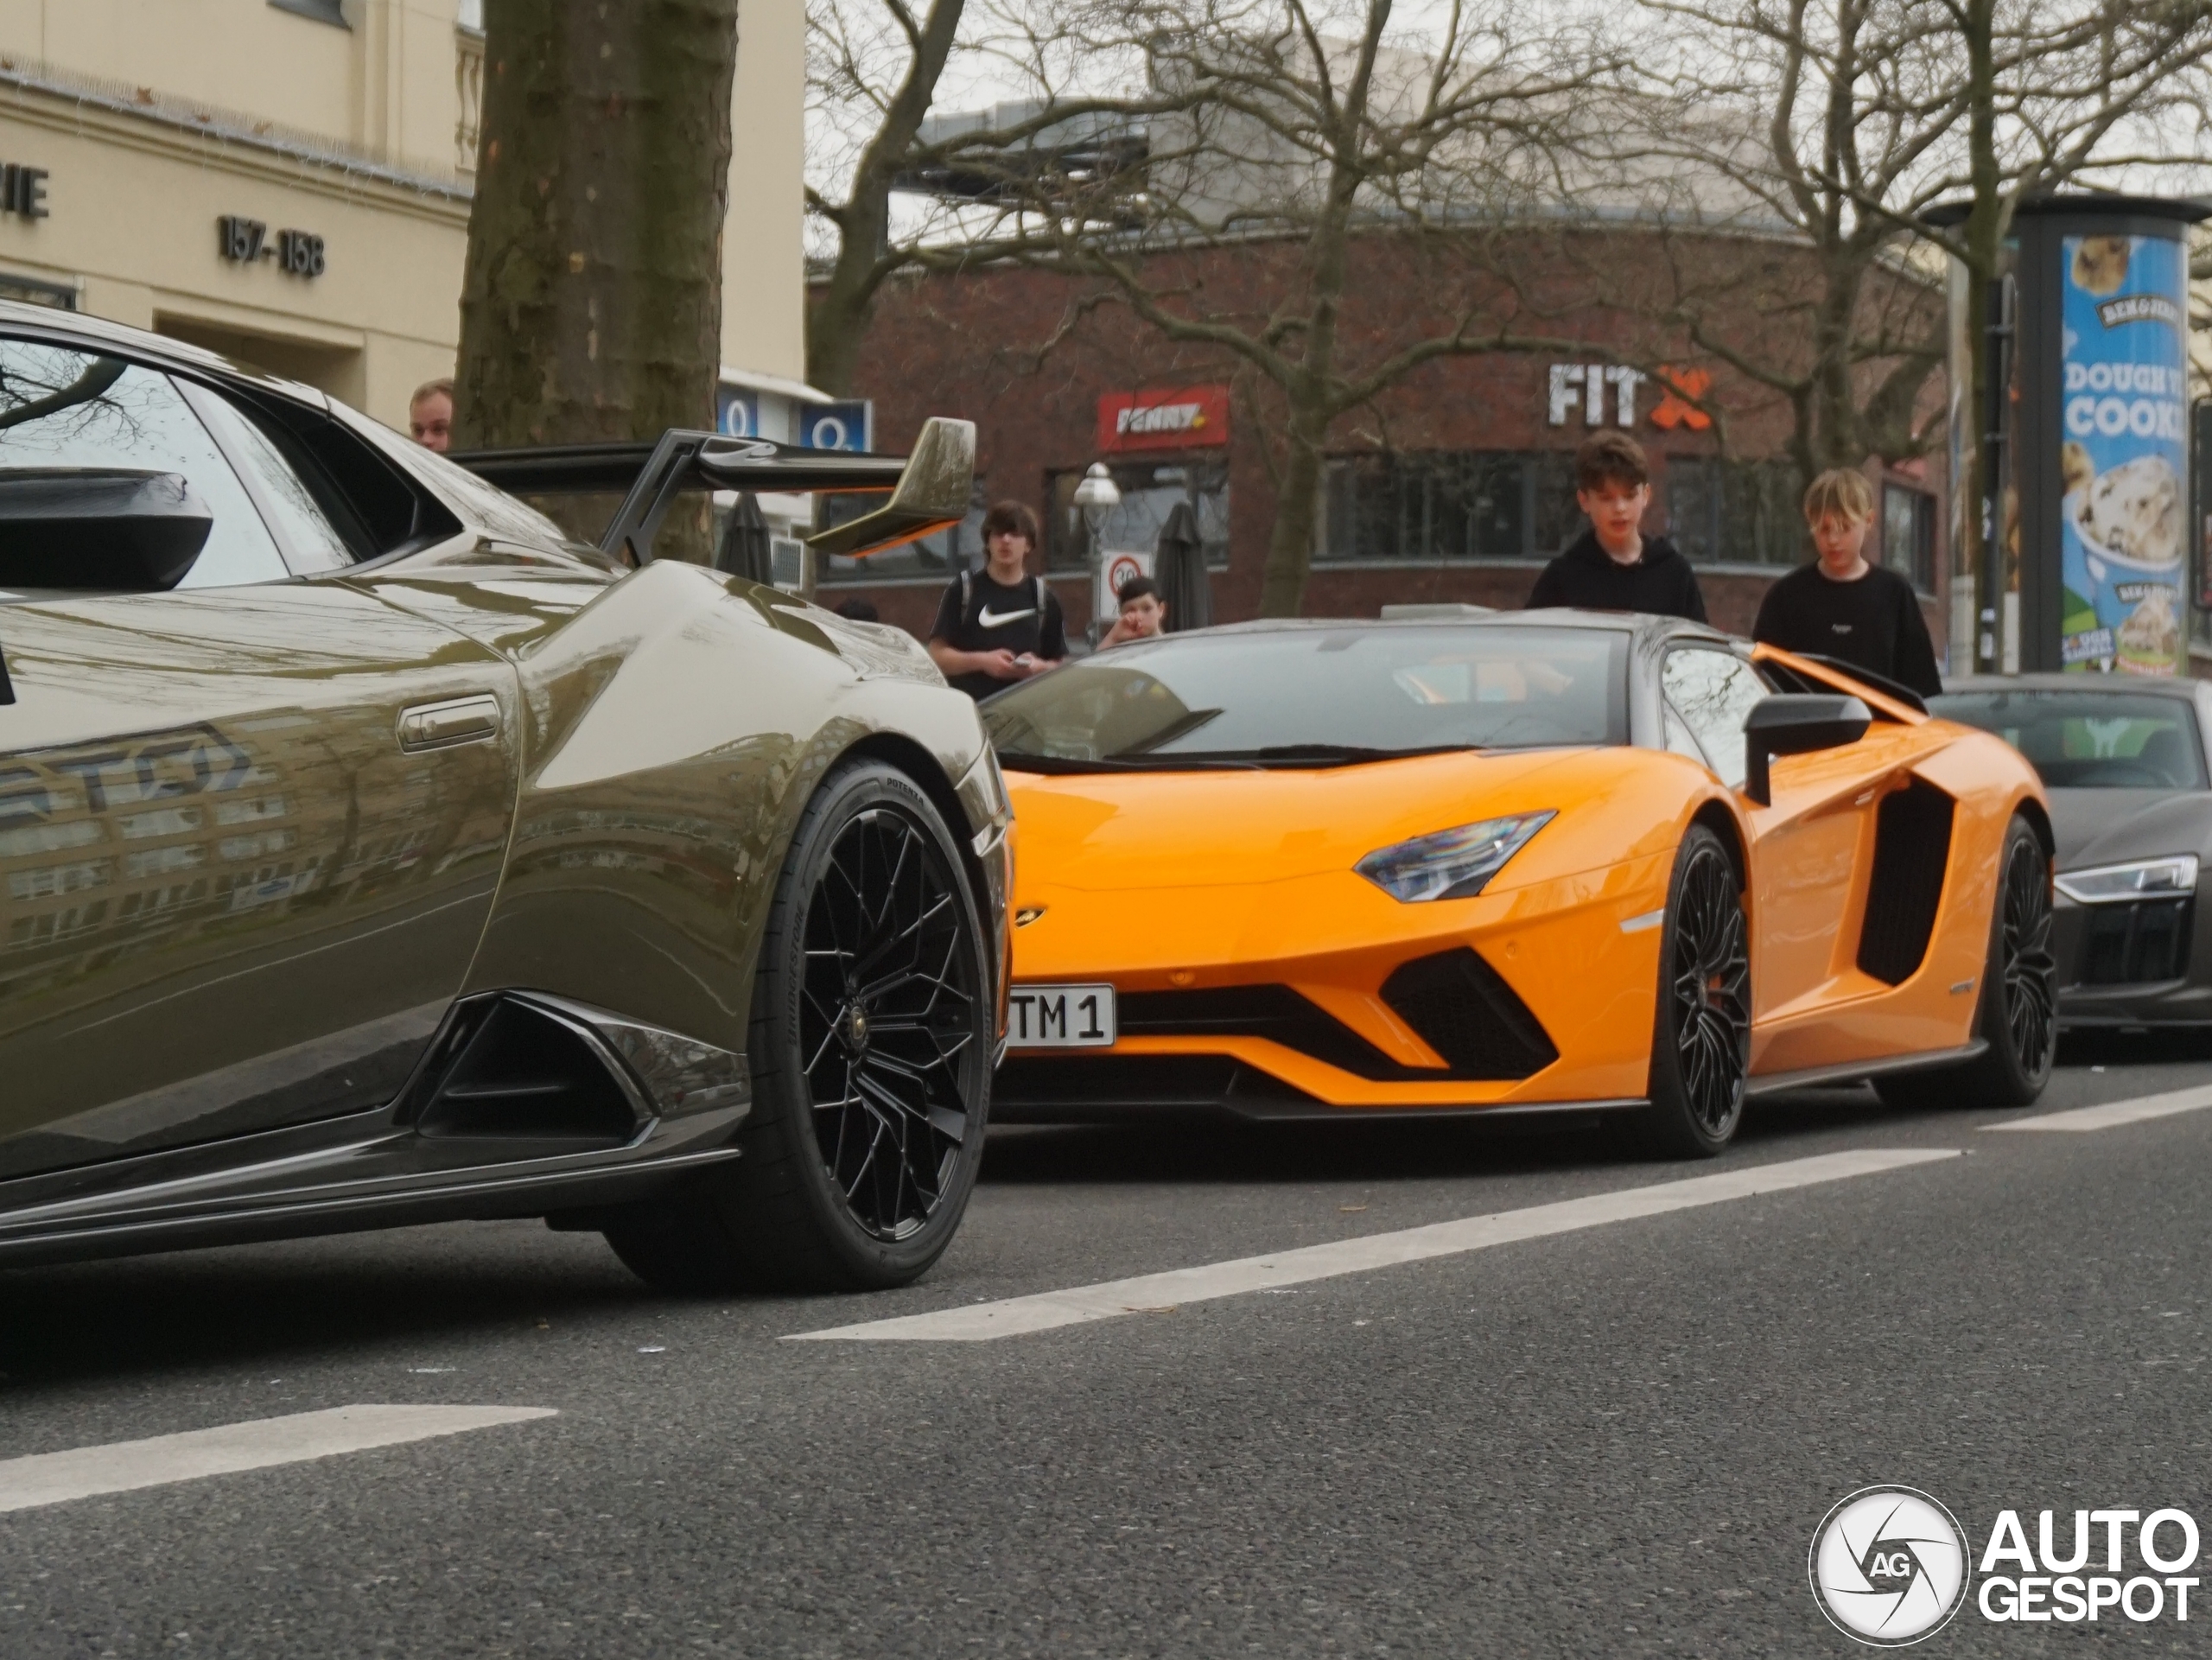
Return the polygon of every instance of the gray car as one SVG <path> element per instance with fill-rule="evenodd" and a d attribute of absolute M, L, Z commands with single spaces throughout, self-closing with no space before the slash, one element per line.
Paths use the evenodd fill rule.
<path fill-rule="evenodd" d="M 1929 704 L 1932 712 L 2001 735 L 2037 767 L 2048 790 L 2056 846 L 2055 942 L 2063 1028 L 2212 1025 L 2212 934 L 2193 925 L 2199 875 L 2212 860 L 2212 685 L 2190 680 L 2157 680 L 2126 676 L 2044 674 L 1958 678 Z"/>

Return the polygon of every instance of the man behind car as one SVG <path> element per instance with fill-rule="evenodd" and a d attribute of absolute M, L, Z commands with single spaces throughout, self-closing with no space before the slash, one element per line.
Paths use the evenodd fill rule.
<path fill-rule="evenodd" d="M 426 382 L 413 392 L 410 405 L 410 436 L 419 445 L 442 454 L 448 451 L 454 410 L 454 382 L 448 377 Z"/>
<path fill-rule="evenodd" d="M 1061 607 L 1041 576 L 1028 575 L 1027 564 L 1039 541 L 1036 515 L 1023 503 L 1004 500 L 990 509 L 982 526 L 988 560 L 982 572 L 961 574 L 947 586 L 926 646 L 931 656 L 953 687 L 979 699 L 1058 664 L 1067 656 Z"/>

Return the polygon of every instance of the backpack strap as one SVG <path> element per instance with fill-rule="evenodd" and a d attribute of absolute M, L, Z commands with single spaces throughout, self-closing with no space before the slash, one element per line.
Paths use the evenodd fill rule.
<path fill-rule="evenodd" d="M 969 614 L 972 596 L 972 572 L 963 569 L 958 577 L 961 594 L 960 610 L 960 622 L 963 627 L 971 624 L 974 620 Z"/>
<path fill-rule="evenodd" d="M 1046 617 L 1048 595 L 1044 577 L 1040 574 L 1033 578 L 1039 627 L 1041 634 Z"/>

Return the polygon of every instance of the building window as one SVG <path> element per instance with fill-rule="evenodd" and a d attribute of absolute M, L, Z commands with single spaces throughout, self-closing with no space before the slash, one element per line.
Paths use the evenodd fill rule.
<path fill-rule="evenodd" d="M 1671 536 L 1685 556 L 1696 563 L 1789 566 L 1808 557 L 1809 544 L 1802 513 L 1802 483 L 1794 465 L 1783 461 L 1738 461 L 1711 457 L 1669 456 L 1666 464 L 1665 484 Z"/>
<path fill-rule="evenodd" d="M 350 27 L 343 15 L 342 0 L 268 0 L 268 3 L 275 9 L 342 28 Z"/>
<path fill-rule="evenodd" d="M 1932 494 L 1889 482 L 1884 486 L 1880 557 L 1886 566 L 1910 579 L 1917 591 L 1932 595 L 1936 592 L 1936 503 Z"/>
<path fill-rule="evenodd" d="M 0 300 L 44 306 L 59 309 L 73 310 L 77 308 L 77 291 L 73 286 L 0 272 Z"/>
<path fill-rule="evenodd" d="M 1104 550 L 1140 551 L 1154 550 L 1173 508 L 1185 503 L 1193 509 L 1208 566 L 1224 569 L 1229 563 L 1229 473 L 1224 459 L 1206 459 L 1172 462 L 1127 461 L 1109 464 L 1122 500 L 1103 518 L 1101 533 Z M 1084 473 L 1084 468 L 1049 472 L 1047 484 L 1051 506 L 1046 528 L 1047 565 L 1052 569 L 1088 569 L 1091 553 L 1089 526 L 1072 499 Z"/>
<path fill-rule="evenodd" d="M 1585 522 L 1573 500 L 1572 455 L 1559 452 L 1381 452 L 1331 459 L 1327 465 L 1321 557 L 1330 561 L 1417 563 L 1492 559 L 1548 558 L 1579 534 Z"/>

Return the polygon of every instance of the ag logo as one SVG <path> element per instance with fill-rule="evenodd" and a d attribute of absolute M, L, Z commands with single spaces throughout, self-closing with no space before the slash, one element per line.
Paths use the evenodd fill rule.
<path fill-rule="evenodd" d="M 1965 1600 L 1968 1580 L 1967 1543 L 1957 1523 L 1939 1502 L 1910 1487 L 1876 1486 L 1853 1493 L 1831 1510 L 1814 1536 L 1808 1566 L 1815 1599 L 1831 1622 L 1856 1640 L 1878 1646 L 1904 1646 L 1918 1641 L 1943 1626 Z"/>

